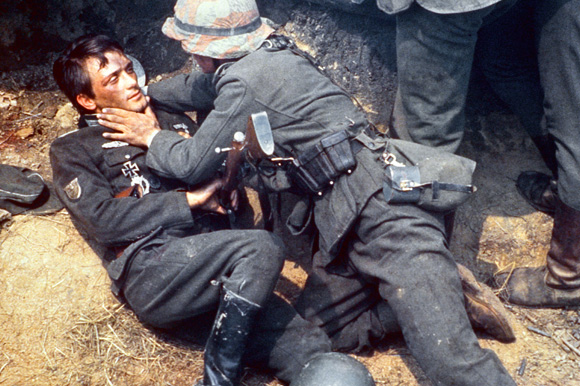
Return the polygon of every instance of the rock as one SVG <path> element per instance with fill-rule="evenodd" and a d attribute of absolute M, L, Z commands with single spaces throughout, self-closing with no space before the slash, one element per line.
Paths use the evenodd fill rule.
<path fill-rule="evenodd" d="M 71 103 L 66 103 L 65 105 L 58 109 L 55 116 L 55 120 L 58 124 L 59 128 L 57 134 L 57 135 L 61 135 L 73 130 L 77 129 L 77 123 L 79 114 L 78 113 Z"/>
<path fill-rule="evenodd" d="M 17 106 L 17 101 L 16 96 L 13 95 L 9 93 L 1 92 L 0 93 L 0 109 L 9 109 L 9 108 Z"/>
<path fill-rule="evenodd" d="M 14 134 L 18 137 L 22 139 L 25 139 L 33 135 L 34 135 L 34 128 L 30 127 L 27 127 L 20 129 Z"/>
<path fill-rule="evenodd" d="M 4 209 L 0 208 L 0 229 L 4 228 L 6 226 L 11 222 L 12 218 L 12 216 L 10 212 Z"/>

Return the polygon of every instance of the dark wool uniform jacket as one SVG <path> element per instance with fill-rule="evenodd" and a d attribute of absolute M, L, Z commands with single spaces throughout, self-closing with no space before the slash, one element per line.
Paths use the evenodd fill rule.
<path fill-rule="evenodd" d="M 110 141 L 101 136 L 106 129 L 93 120 L 81 117 L 79 129 L 56 139 L 51 146 L 50 156 L 56 193 L 67 209 L 78 229 L 102 260 L 111 278 L 114 282 L 113 291 L 117 293 L 125 266 L 133 254 L 165 232 L 177 232 L 187 234 L 199 233 L 199 221 L 196 221 L 196 212 L 190 210 L 184 192 L 175 189 L 184 188 L 185 184 L 157 176 L 150 171 L 145 162 L 145 150 L 116 141 Z M 131 187 L 131 174 L 143 176 L 149 183 L 150 193 L 140 198 L 132 197 L 116 198 L 115 195 Z M 193 122 L 186 117 L 164 120 L 157 116 L 163 128 L 181 128 L 188 127 L 192 130 Z M 115 258 L 120 249 L 125 251 L 120 258 Z"/>
<path fill-rule="evenodd" d="M 204 74 L 195 72 L 150 85 L 147 93 L 165 109 L 184 111 L 203 109 L 211 111 L 193 138 L 186 140 L 172 132 L 161 132 L 154 137 L 147 155 L 147 164 L 161 175 L 177 178 L 192 183 L 208 180 L 223 163 L 226 155 L 215 153 L 215 147 L 229 147 L 235 131 L 245 131 L 248 118 L 252 113 L 267 112 L 272 129 L 275 145 L 275 155 L 283 157 L 295 156 L 318 143 L 321 139 L 335 132 L 347 129 L 354 137 L 369 125 L 364 114 L 355 106 L 349 96 L 322 74 L 306 59 L 290 51 L 264 47 L 238 61 L 221 66 L 215 74 Z M 340 177 L 331 189 L 327 189 L 323 195 L 314 197 L 314 219 L 320 234 L 320 246 L 329 263 L 335 255 L 342 240 L 371 195 L 380 190 L 382 185 L 383 169 L 380 159 L 380 153 L 364 148 L 357 154 L 358 164 L 352 174 Z M 371 149 L 376 144 L 368 143 Z"/>

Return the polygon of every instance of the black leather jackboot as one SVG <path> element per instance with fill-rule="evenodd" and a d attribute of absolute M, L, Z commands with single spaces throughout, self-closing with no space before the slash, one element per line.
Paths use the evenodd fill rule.
<path fill-rule="evenodd" d="M 554 214 L 556 208 L 556 204 L 558 200 L 557 181 L 552 177 L 546 174 L 534 171 L 523 171 L 518 177 L 516 183 L 516 187 L 521 196 L 532 206 L 537 210 L 550 215 Z"/>
<path fill-rule="evenodd" d="M 580 212 L 570 207 L 558 200 L 555 215 L 550 248 L 545 266 L 530 268 L 517 268 L 511 272 L 501 274 L 496 276 L 497 283 L 502 286 L 502 295 L 508 301 L 512 303 L 526 306 L 551 307 L 555 308 L 580 305 Z"/>
<path fill-rule="evenodd" d="M 223 295 L 210 336 L 206 344 L 204 356 L 204 377 L 202 382 L 198 382 L 195 386 L 238 386 L 240 381 L 242 366 L 242 360 L 246 347 L 248 336 L 257 314 L 262 307 L 224 288 Z"/>
<path fill-rule="evenodd" d="M 524 171 L 518 177 L 516 183 L 517 190 L 526 200 L 531 205 L 536 209 L 550 215 L 554 215 L 557 198 L 557 179 L 558 173 L 556 155 L 556 146 L 553 138 L 549 135 L 542 135 L 531 138 L 538 149 L 546 165 L 551 170 L 551 176 L 543 173 L 532 171 Z"/>

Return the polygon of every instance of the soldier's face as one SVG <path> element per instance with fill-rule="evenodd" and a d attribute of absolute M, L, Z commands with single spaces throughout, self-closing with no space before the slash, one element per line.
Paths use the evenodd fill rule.
<path fill-rule="evenodd" d="M 200 67 L 203 73 L 214 73 L 216 70 L 216 64 L 215 60 L 209 57 L 202 56 L 200 55 L 194 54 L 193 57 L 194 59 Z"/>
<path fill-rule="evenodd" d="M 88 72 L 95 98 L 91 98 L 94 103 L 96 113 L 101 112 L 103 108 L 120 108 L 131 111 L 138 112 L 144 111 L 148 104 L 137 83 L 137 76 L 134 71 L 132 62 L 124 55 L 115 51 L 104 53 L 108 61 L 106 65 L 102 68 L 100 61 L 96 58 L 90 58 L 85 62 L 85 66 Z"/>

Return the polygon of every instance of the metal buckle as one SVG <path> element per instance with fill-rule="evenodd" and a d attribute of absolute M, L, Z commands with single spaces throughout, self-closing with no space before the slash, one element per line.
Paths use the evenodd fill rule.
<path fill-rule="evenodd" d="M 403 191 L 411 191 L 416 185 L 413 181 L 409 180 L 402 180 L 399 185 L 400 190 Z"/>
<path fill-rule="evenodd" d="M 396 156 L 392 153 L 386 152 L 386 151 L 382 153 L 381 157 L 383 161 L 386 165 L 391 165 L 400 167 L 404 167 L 406 165 L 396 160 Z"/>

